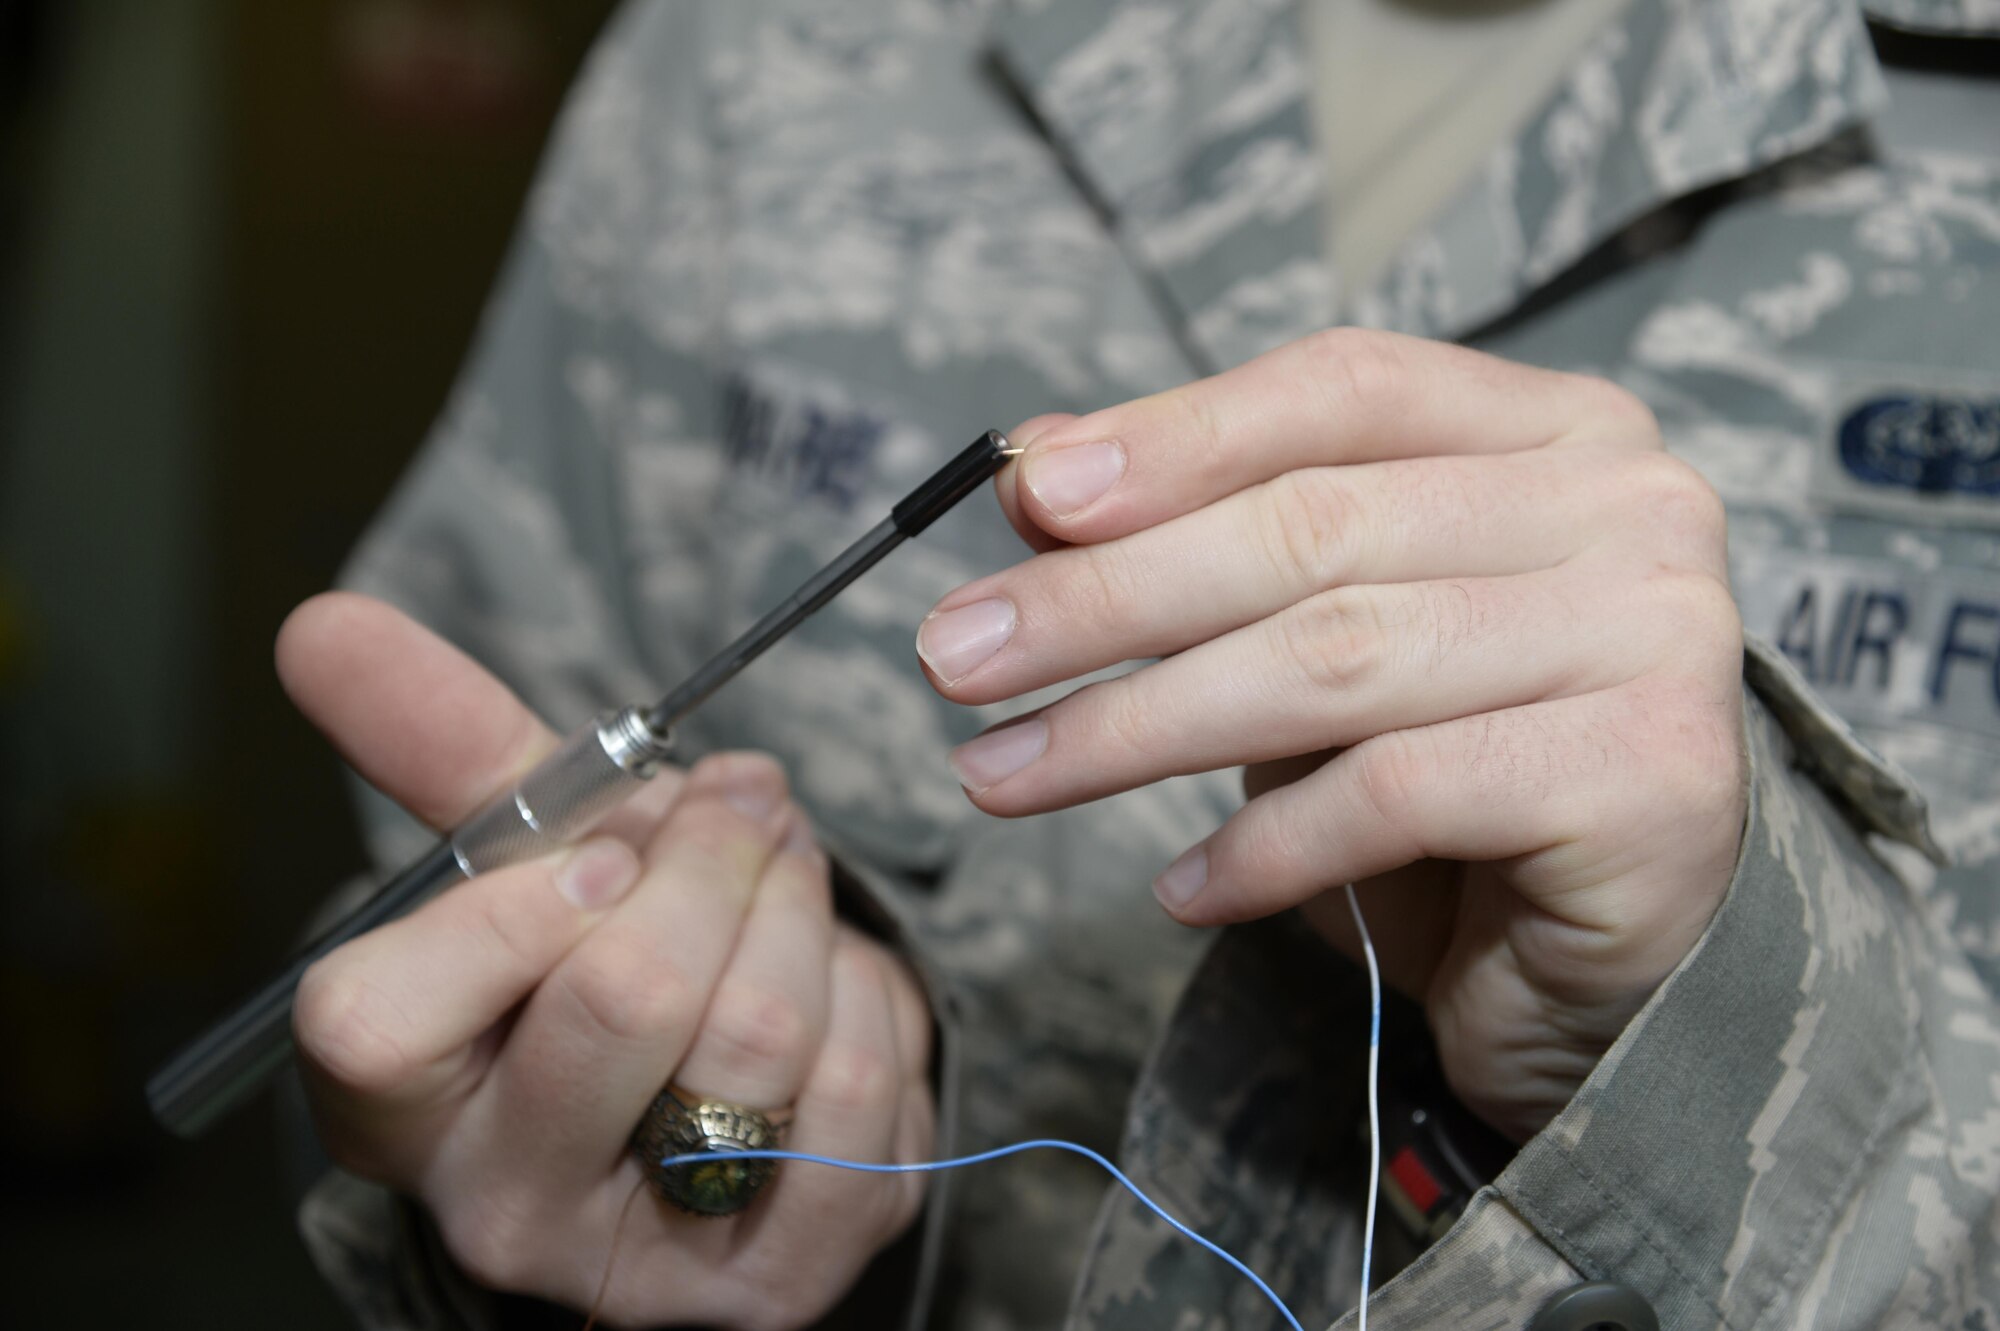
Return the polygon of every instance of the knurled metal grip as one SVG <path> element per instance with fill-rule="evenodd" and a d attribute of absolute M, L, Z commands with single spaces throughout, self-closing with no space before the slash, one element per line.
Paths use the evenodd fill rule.
<path fill-rule="evenodd" d="M 572 735 L 506 792 L 459 827 L 451 836 L 452 851 L 467 877 L 545 854 L 580 839 L 654 775 L 671 748 L 671 736 L 656 734 L 636 707 L 604 714 Z"/>

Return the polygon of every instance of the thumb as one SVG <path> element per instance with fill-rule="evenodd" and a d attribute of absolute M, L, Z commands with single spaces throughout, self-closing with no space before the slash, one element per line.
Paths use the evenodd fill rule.
<path fill-rule="evenodd" d="M 435 830 L 449 829 L 482 806 L 490 796 L 554 746 L 556 737 L 506 686 L 449 643 L 386 603 L 351 593 L 335 592 L 314 597 L 296 608 L 281 627 L 274 649 L 278 675 L 290 699 L 362 776 Z"/>
<path fill-rule="evenodd" d="M 334 592 L 312 598 L 294 610 L 280 630 L 275 649 L 277 672 L 290 698 L 358 773 L 433 829 L 443 831 L 461 824 L 555 746 L 557 738 L 511 690 L 462 652 L 390 605 L 358 594 Z M 640 843 L 678 796 L 684 774 L 668 767 L 605 820 L 600 830 Z"/>

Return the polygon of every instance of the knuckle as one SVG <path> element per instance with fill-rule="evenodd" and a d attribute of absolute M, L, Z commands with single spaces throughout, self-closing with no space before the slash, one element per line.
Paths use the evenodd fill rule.
<path fill-rule="evenodd" d="M 1396 731 L 1371 738 L 1348 752 L 1355 766 L 1355 785 L 1370 814 L 1383 826 L 1394 829 L 1404 826 L 1415 803 L 1416 792 L 1430 775 L 1422 752 L 1406 731 Z"/>
<path fill-rule="evenodd" d="M 1308 361 L 1313 379 L 1329 397 L 1329 409 L 1349 418 L 1359 415 L 1365 417 L 1392 410 L 1409 390 L 1411 375 L 1398 339 L 1374 330 L 1351 327 L 1338 327 L 1318 331 L 1301 340 L 1301 349 Z"/>
<path fill-rule="evenodd" d="M 1747 759 L 1736 709 L 1717 698 L 1713 690 L 1694 680 L 1657 681 L 1635 696 L 1627 722 L 1641 729 L 1657 781 L 1674 808 L 1690 812 L 1714 811 L 1733 806 L 1741 796 L 1747 773 Z"/>
<path fill-rule="evenodd" d="M 1052 591 L 1057 602 L 1058 622 L 1082 622 L 1101 626 L 1108 634 L 1124 636 L 1143 624 L 1138 609 L 1151 603 L 1136 569 L 1113 548 L 1105 546 L 1084 546 L 1065 551 L 1068 576 L 1054 580 Z"/>
<path fill-rule="evenodd" d="M 813 1040 L 815 1024 L 803 1003 L 789 995 L 744 981 L 724 981 L 710 1003 L 701 1037 L 714 1040 L 725 1062 L 735 1070 L 753 1070 L 798 1058 Z"/>
<path fill-rule="evenodd" d="M 1267 558 L 1282 579 L 1317 588 L 1337 583 L 1358 513 L 1352 499 L 1331 468 L 1306 468 L 1288 472 L 1267 483 L 1264 490 L 1265 521 L 1259 524 L 1268 544 Z"/>
<path fill-rule="evenodd" d="M 589 950 L 561 972 L 562 982 L 591 1024 L 619 1041 L 650 1042 L 668 1033 L 688 1030 L 699 1019 L 705 993 L 680 966 L 632 943 L 605 943 Z"/>
<path fill-rule="evenodd" d="M 1657 416 L 1645 401 L 1627 388 L 1600 376 L 1576 375 L 1573 380 L 1589 420 L 1609 429 L 1622 441 L 1657 450 L 1664 447 Z"/>
<path fill-rule="evenodd" d="M 1743 630 L 1740 610 L 1726 585 L 1711 576 L 1694 573 L 1680 573 L 1656 579 L 1656 590 L 1668 603 L 1660 619 L 1670 626 L 1675 640 L 1691 650 L 1705 666 L 1725 672 L 1732 679 L 1741 669 Z"/>
<path fill-rule="evenodd" d="M 1634 481 L 1633 498 L 1653 523 L 1679 539 L 1707 552 L 1720 552 L 1726 537 L 1726 513 L 1719 495 L 1693 466 L 1663 451 L 1637 455 L 1628 462 Z"/>
<path fill-rule="evenodd" d="M 1134 676 L 1085 686 L 1076 697 L 1091 717 L 1090 729 L 1115 749 L 1144 760 L 1158 756 L 1166 730 L 1159 712 L 1160 700 L 1143 698 Z"/>
<path fill-rule="evenodd" d="M 1482 585 L 1477 592 L 1466 581 L 1446 580 L 1425 584 L 1415 591 L 1415 617 L 1407 638 L 1418 669 L 1433 670 L 1447 667 L 1454 653 L 1486 634 L 1494 589 L 1490 584 Z"/>
<path fill-rule="evenodd" d="M 1342 588 L 1312 596 L 1273 622 L 1280 636 L 1279 649 L 1296 664 L 1308 687 L 1315 692 L 1347 693 L 1367 685 L 1375 676 L 1381 662 L 1384 635 L 1378 608 L 1371 597 L 1353 589 Z"/>
<path fill-rule="evenodd" d="M 364 1096 L 384 1095 L 400 1087 L 417 1069 L 407 1048 L 386 1028 L 385 1001 L 379 991 L 348 967 L 340 966 L 337 954 L 308 968 L 297 987 L 293 1015 L 294 1038 L 302 1055 L 335 1084 L 348 1092 Z"/>
<path fill-rule="evenodd" d="M 815 1075 L 815 1098 L 828 1107 L 843 1113 L 864 1113 L 876 1111 L 892 1102 L 896 1088 L 898 1070 L 884 1051 L 846 1041 L 829 1041 L 823 1048 Z"/>
<path fill-rule="evenodd" d="M 1471 722 L 1464 753 L 1464 767 L 1474 798 L 1499 802 L 1523 799 L 1538 800 L 1554 792 L 1565 776 L 1564 765 L 1569 755 L 1561 736 L 1531 712 L 1502 714 L 1488 713 Z"/>

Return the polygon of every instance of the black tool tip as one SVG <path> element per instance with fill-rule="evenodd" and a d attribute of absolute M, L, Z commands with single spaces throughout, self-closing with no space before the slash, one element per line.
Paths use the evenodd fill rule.
<path fill-rule="evenodd" d="M 968 495 L 974 489 L 997 473 L 1016 452 L 1005 436 L 997 430 L 988 430 L 895 506 L 891 514 L 896 527 L 905 537 L 913 537 Z"/>

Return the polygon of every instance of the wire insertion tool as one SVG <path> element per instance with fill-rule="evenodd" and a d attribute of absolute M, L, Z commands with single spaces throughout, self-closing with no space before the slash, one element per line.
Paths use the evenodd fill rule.
<path fill-rule="evenodd" d="M 308 967 L 340 945 L 409 911 L 458 880 L 547 853 L 582 838 L 651 778 L 672 752 L 674 727 L 754 660 L 869 569 L 968 495 L 1018 453 L 998 431 L 988 431 L 896 504 L 892 512 L 656 704 L 609 711 L 565 739 L 553 753 L 306 947 L 276 976 L 172 1057 L 147 1083 L 148 1102 L 156 1119 L 179 1135 L 194 1137 L 262 1086 L 291 1053 L 291 1011 L 298 982 Z"/>

